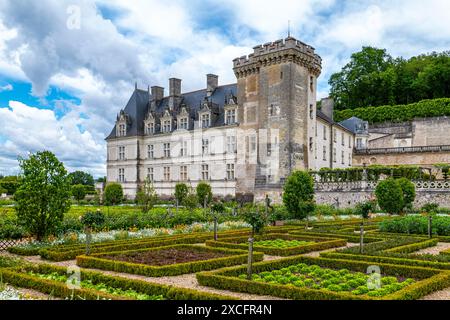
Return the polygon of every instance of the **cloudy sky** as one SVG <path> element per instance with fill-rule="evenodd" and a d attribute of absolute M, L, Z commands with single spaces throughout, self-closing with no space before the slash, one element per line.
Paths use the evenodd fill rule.
<path fill-rule="evenodd" d="M 104 138 L 110 132 L 116 114 L 126 104 L 136 81 L 141 89 L 151 85 L 158 85 L 168 88 L 168 77 L 181 77 L 183 91 L 205 88 L 205 73 L 217 73 L 221 84 L 236 82 L 232 70 L 232 58 L 250 53 L 255 45 L 287 37 L 287 20 L 291 20 L 292 35 L 313 46 L 323 59 L 323 70 L 319 84 L 319 98 L 327 96 L 329 76 L 340 69 L 348 60 L 351 53 L 369 45 L 385 48 L 394 56 L 410 57 L 417 54 L 450 49 L 450 1 L 444 0 L 291 0 L 264 1 L 260 0 L 81 0 L 0 0 L 0 174 L 18 174 L 17 156 L 44 149 L 51 150 L 72 170 L 79 169 L 89 171 L 95 176 L 104 176 L 106 148 Z"/>

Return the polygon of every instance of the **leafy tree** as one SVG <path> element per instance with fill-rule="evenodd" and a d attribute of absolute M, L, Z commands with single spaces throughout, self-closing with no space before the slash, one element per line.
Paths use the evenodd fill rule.
<path fill-rule="evenodd" d="M 211 187 L 208 183 L 204 182 L 200 182 L 197 186 L 196 189 L 197 197 L 199 202 L 201 206 L 205 206 L 205 202 L 206 203 L 206 207 L 212 200 L 213 196 Z"/>
<path fill-rule="evenodd" d="M 391 178 L 387 179 L 379 182 L 375 190 L 375 193 L 379 207 L 388 213 L 393 214 L 397 214 L 401 212 L 404 207 L 404 203 L 403 192 L 401 187 L 397 180 Z"/>
<path fill-rule="evenodd" d="M 86 172 L 80 171 L 75 171 L 69 174 L 70 179 L 71 177 L 72 185 L 77 185 L 79 184 L 83 185 L 87 185 L 94 186 L 94 179 L 92 175 Z"/>
<path fill-rule="evenodd" d="M 269 222 L 269 218 L 263 210 L 250 204 L 243 206 L 240 212 L 241 219 L 247 223 L 251 225 L 252 229 L 251 237 L 253 238 L 256 233 L 262 233 L 263 229 L 266 227 Z"/>
<path fill-rule="evenodd" d="M 84 226 L 92 229 L 101 227 L 104 224 L 105 220 L 105 216 L 98 208 L 98 210 L 94 212 L 90 211 L 87 212 L 83 215 L 82 215 L 80 220 L 83 225 Z"/>
<path fill-rule="evenodd" d="M 183 202 L 182 204 L 191 211 L 198 207 L 198 203 L 199 203 L 197 195 L 192 188 L 190 188 L 187 195 L 186 196 L 183 200 Z"/>
<path fill-rule="evenodd" d="M 405 178 L 401 178 L 396 180 L 399 184 L 402 190 L 403 194 L 403 202 L 404 208 L 402 209 L 412 209 L 412 206 L 416 196 L 415 185 L 409 179 Z"/>
<path fill-rule="evenodd" d="M 157 201 L 158 197 L 152 183 L 148 177 L 144 180 L 144 184 L 139 190 L 137 193 L 136 198 L 136 202 L 140 205 L 143 212 L 146 213 L 153 208 Z"/>
<path fill-rule="evenodd" d="M 315 210 L 314 193 L 314 183 L 312 178 L 306 171 L 294 171 L 288 178 L 284 187 L 283 198 L 283 202 L 286 208 L 293 218 L 299 219 L 303 219 L 309 216 Z"/>
<path fill-rule="evenodd" d="M 357 204 L 355 208 L 356 214 L 361 216 L 363 220 L 364 219 L 368 219 L 369 218 L 369 214 L 375 210 L 375 203 L 372 201 L 365 201 Z"/>
<path fill-rule="evenodd" d="M 86 195 L 86 191 L 84 185 L 78 184 L 77 185 L 73 185 L 71 189 L 72 195 L 74 198 L 74 199 L 78 201 L 78 202 L 84 199 Z"/>
<path fill-rule="evenodd" d="M 48 151 L 44 151 L 29 155 L 29 159 L 19 158 L 19 163 L 22 171 L 21 180 L 21 184 L 15 195 L 16 204 L 15 209 L 17 213 L 18 219 L 22 222 L 26 229 L 40 241 L 49 235 L 56 232 L 64 217 L 64 213 L 68 212 L 70 208 L 70 198 L 71 194 L 70 179 L 62 162 L 59 161 L 54 154 Z"/>
<path fill-rule="evenodd" d="M 122 187 L 120 184 L 116 183 L 109 183 L 105 188 L 104 195 L 105 199 L 105 203 L 108 205 L 115 205 L 120 204 L 123 200 L 124 196 Z"/>
<path fill-rule="evenodd" d="M 182 204 L 184 200 L 188 194 L 189 191 L 187 185 L 183 183 L 177 183 L 175 187 L 175 197 L 177 201 L 177 204 Z"/>

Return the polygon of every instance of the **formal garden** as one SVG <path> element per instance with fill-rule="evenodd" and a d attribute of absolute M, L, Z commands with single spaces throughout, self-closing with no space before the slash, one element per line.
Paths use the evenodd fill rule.
<path fill-rule="evenodd" d="M 264 202 L 255 204 L 236 199 L 219 199 L 213 195 L 209 184 L 201 183 L 195 190 L 184 184 L 177 184 L 173 199 L 159 199 L 150 182 L 146 181 L 133 202 L 125 202 L 120 184 L 108 183 L 101 199 L 96 199 L 97 203 L 83 203 L 85 190 L 92 190 L 92 181 L 81 174 L 69 174 L 62 163 L 50 152 L 38 152 L 20 161 L 23 174 L 15 180 L 7 180 L 8 189 L 15 188 L 13 197 L 0 205 L 0 299 L 91 300 L 216 300 L 224 299 L 377 300 L 450 299 L 450 218 L 448 210 L 431 202 L 417 209 L 413 205 L 416 194 L 413 170 L 403 170 L 396 176 L 375 179 L 376 175 L 386 173 L 386 169 L 369 169 L 369 176 L 377 183 L 373 198 L 350 208 L 337 208 L 331 205 L 320 205 L 315 202 L 315 185 L 317 174 L 299 171 L 293 172 L 284 185 L 282 203 L 274 205 L 268 196 Z M 319 179 L 350 179 L 361 171 L 335 172 L 322 171 Z"/>

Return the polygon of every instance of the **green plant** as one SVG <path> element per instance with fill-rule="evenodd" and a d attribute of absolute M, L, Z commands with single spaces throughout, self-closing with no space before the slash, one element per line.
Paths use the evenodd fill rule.
<path fill-rule="evenodd" d="M 439 204 L 435 203 L 426 203 L 421 207 L 421 211 L 427 213 L 434 213 L 438 212 L 439 208 Z"/>
<path fill-rule="evenodd" d="M 192 190 L 194 189 L 190 188 L 187 195 L 186 196 L 183 200 L 182 204 L 191 211 L 198 207 L 199 200 L 198 199 L 197 194 Z"/>
<path fill-rule="evenodd" d="M 86 194 L 85 186 L 84 186 L 80 184 L 76 184 L 78 185 L 73 185 L 71 188 L 71 193 L 75 200 L 76 200 L 79 202 L 85 198 Z"/>
<path fill-rule="evenodd" d="M 182 204 L 187 196 L 188 196 L 189 190 L 186 184 L 184 183 L 177 183 L 175 187 L 175 197 L 177 201 L 177 204 Z"/>
<path fill-rule="evenodd" d="M 105 203 L 108 205 L 115 205 L 120 204 L 123 200 L 124 196 L 123 194 L 123 190 L 121 185 L 117 183 L 109 183 L 105 188 L 104 195 L 105 199 Z"/>
<path fill-rule="evenodd" d="M 265 210 L 260 210 L 260 208 L 254 207 L 251 205 L 247 205 L 240 209 L 240 216 L 244 221 L 252 226 L 252 236 L 253 238 L 255 233 L 261 233 L 267 225 L 269 221 L 269 218 L 264 211 Z"/>
<path fill-rule="evenodd" d="M 361 202 L 357 204 L 355 208 L 356 212 L 356 214 L 360 215 L 363 219 L 367 219 L 369 218 L 369 214 L 375 210 L 375 205 L 373 201 L 364 201 L 366 202 Z"/>
<path fill-rule="evenodd" d="M 21 179 L 21 184 L 15 195 L 17 217 L 23 224 L 26 229 L 40 240 L 55 232 L 63 220 L 64 214 L 70 210 L 70 181 L 63 163 L 58 160 L 55 155 L 48 151 L 43 151 L 30 155 L 28 159 L 18 158 L 22 172 Z"/>
<path fill-rule="evenodd" d="M 314 210 L 315 206 L 314 199 L 314 183 L 312 177 L 307 172 L 301 171 L 294 171 L 288 178 L 284 187 L 283 196 L 283 202 L 285 206 L 289 212 L 294 218 L 301 219 L 307 218 Z"/>
<path fill-rule="evenodd" d="M 145 213 L 146 213 L 153 208 L 157 201 L 158 197 L 152 183 L 148 177 L 147 177 L 144 182 L 143 186 L 139 188 L 139 189 L 136 196 L 136 200 L 137 204 L 141 207 L 141 210 Z"/>
<path fill-rule="evenodd" d="M 80 220 L 82 224 L 86 227 L 92 228 L 96 228 L 100 227 L 104 224 L 105 220 L 105 215 L 99 210 L 98 210 L 94 212 L 90 211 L 86 212 L 81 218 Z"/>
<path fill-rule="evenodd" d="M 412 205 L 414 201 L 416 196 L 415 185 L 409 179 L 402 177 L 404 178 L 396 179 L 399 184 L 402 190 L 403 196 L 403 201 L 404 209 L 412 209 Z"/>
<path fill-rule="evenodd" d="M 397 180 L 391 178 L 387 179 L 379 182 L 376 188 L 375 192 L 378 204 L 382 210 L 384 210 L 388 213 L 393 214 L 397 214 L 401 212 L 404 207 L 404 203 L 403 192 L 401 187 Z"/>
<path fill-rule="evenodd" d="M 207 207 L 212 200 L 213 196 L 211 187 L 208 183 L 204 182 L 200 182 L 197 186 L 196 188 L 196 192 L 198 200 L 201 206 L 205 207 L 205 204 Z"/>

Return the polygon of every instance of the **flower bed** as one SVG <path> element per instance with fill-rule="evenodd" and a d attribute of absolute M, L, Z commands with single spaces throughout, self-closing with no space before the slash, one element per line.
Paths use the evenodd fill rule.
<path fill-rule="evenodd" d="M 322 237 L 313 237 L 305 235 L 300 236 L 280 234 L 267 234 L 260 236 L 255 236 L 254 250 L 270 255 L 283 256 L 293 255 L 332 248 L 344 246 L 346 245 L 346 240 Z M 209 240 L 205 242 L 207 246 L 216 247 L 220 247 L 238 249 L 244 249 L 248 248 L 248 237 L 232 237 L 218 241 L 213 241 Z M 298 245 L 292 246 L 288 246 L 285 244 L 292 244 L 294 241 L 298 241 Z M 284 243 L 286 246 L 276 246 L 275 243 Z M 268 246 L 267 243 L 272 243 L 274 246 Z"/>
<path fill-rule="evenodd" d="M 243 264 L 247 262 L 247 252 L 242 250 L 234 250 L 222 248 L 214 248 L 182 244 L 184 245 L 175 245 L 146 249 L 123 251 L 111 252 L 100 254 L 95 254 L 90 256 L 82 255 L 77 257 L 77 265 L 81 267 L 100 269 L 126 273 L 137 274 L 153 277 L 171 276 L 196 272 L 204 270 L 210 270 L 233 265 Z M 180 251 L 184 251 L 189 255 L 193 250 L 202 253 L 216 253 L 224 256 L 213 258 L 207 258 L 204 260 L 193 260 L 189 262 L 177 263 L 170 263 L 163 265 L 155 265 L 139 256 L 145 255 L 152 251 L 156 255 L 170 249 L 176 249 Z M 264 258 L 262 253 L 255 252 L 254 257 L 254 261 L 260 261 Z M 147 264 L 131 262 L 137 260 L 144 260 Z M 126 261 L 122 261 L 124 256 L 127 257 Z"/>
<path fill-rule="evenodd" d="M 387 299 L 391 300 L 418 299 L 430 293 L 450 286 L 450 272 L 427 268 L 415 267 L 380 263 L 376 265 L 380 268 L 382 275 L 381 282 L 382 286 L 369 295 L 370 290 L 362 289 L 362 279 L 367 279 L 363 274 L 372 266 L 371 262 L 297 256 L 274 261 L 263 262 L 254 264 L 253 271 L 258 276 L 251 280 L 245 280 L 243 275 L 246 271 L 246 267 L 236 267 L 207 272 L 201 272 L 197 274 L 197 279 L 201 285 L 217 288 L 263 295 L 271 295 L 289 299 L 312 300 L 363 299 Z M 346 268 L 342 275 L 338 272 Z M 325 284 L 324 282 L 331 279 L 335 279 Z M 303 279 L 296 274 L 303 274 Z M 413 278 L 414 281 L 405 279 Z M 274 277 L 273 271 L 277 273 Z M 305 276 L 305 272 L 310 276 Z"/>
<path fill-rule="evenodd" d="M 0 274 L 5 282 L 15 286 L 31 289 L 58 297 L 66 298 L 96 300 L 101 299 L 121 299 L 130 300 L 155 298 L 167 300 L 218 300 L 225 299 L 229 300 L 234 298 L 227 296 L 202 292 L 190 289 L 173 287 L 173 286 L 159 284 L 117 276 L 110 276 L 97 272 L 81 269 L 81 289 L 72 290 L 68 288 L 65 282 L 67 278 L 67 268 L 45 264 L 34 265 L 29 264 L 16 268 L 0 268 Z"/>

